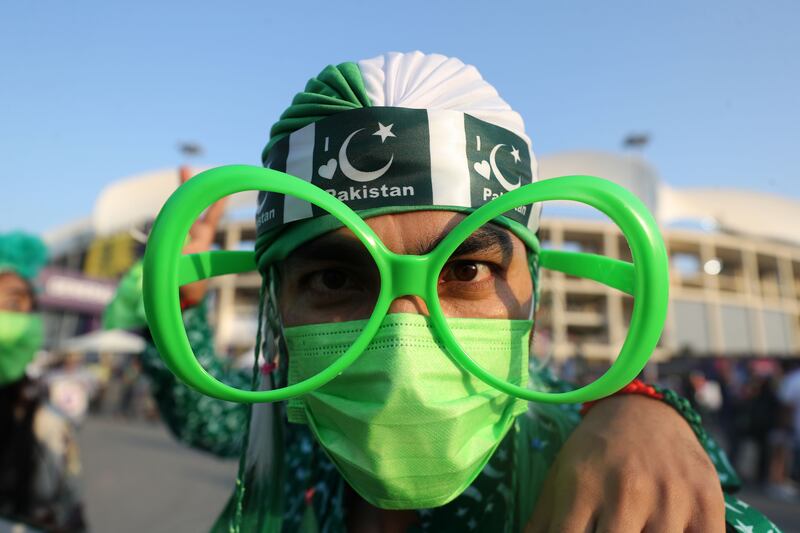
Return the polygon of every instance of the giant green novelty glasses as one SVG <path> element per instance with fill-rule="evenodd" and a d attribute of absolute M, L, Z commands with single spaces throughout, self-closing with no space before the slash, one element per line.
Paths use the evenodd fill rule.
<path fill-rule="evenodd" d="M 439 241 L 433 250 L 423 255 L 402 255 L 392 252 L 362 218 L 340 200 L 307 181 L 274 170 L 247 166 L 226 166 L 202 172 L 176 190 L 159 213 L 149 238 L 144 260 L 144 303 L 153 340 L 169 368 L 183 381 L 207 395 L 235 402 L 274 402 L 309 393 L 332 380 L 356 360 L 375 337 L 394 300 L 406 296 L 417 296 L 426 302 L 432 326 L 454 364 L 506 394 L 534 402 L 587 402 L 614 393 L 637 376 L 654 350 L 664 325 L 668 298 L 668 271 L 665 247 L 652 215 L 633 194 L 613 183 L 595 177 L 573 176 L 550 179 L 519 187 L 474 210 Z M 311 203 L 338 219 L 359 241 L 375 265 L 380 287 L 369 318 L 360 327 L 360 334 L 331 365 L 307 379 L 279 389 L 255 391 L 240 390 L 220 382 L 205 371 L 194 356 L 183 326 L 178 287 L 215 276 L 257 270 L 253 251 L 215 251 L 182 256 L 182 249 L 191 225 L 204 209 L 223 196 L 250 190 L 270 191 Z M 521 206 L 551 200 L 579 201 L 603 212 L 617 224 L 627 239 L 634 264 L 591 254 L 549 250 L 540 250 L 539 266 L 594 280 L 634 296 L 634 302 L 629 331 L 619 355 L 609 370 L 594 382 L 570 392 L 552 393 L 531 390 L 491 372 L 475 362 L 452 328 L 441 304 L 438 289 L 440 273 L 456 251 L 474 232 L 511 210 Z M 275 245 L 267 254 L 273 262 L 283 259 L 289 252 Z"/>

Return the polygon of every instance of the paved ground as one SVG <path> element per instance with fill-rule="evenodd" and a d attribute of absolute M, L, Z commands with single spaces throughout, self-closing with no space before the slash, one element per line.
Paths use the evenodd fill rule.
<path fill-rule="evenodd" d="M 87 420 L 80 433 L 86 485 L 88 517 L 94 533 L 194 533 L 207 531 L 232 491 L 237 467 L 236 461 L 222 461 L 208 455 L 195 452 L 176 443 L 161 425 L 95 418 Z M 755 490 L 745 490 L 743 499 L 767 513 L 786 533 L 800 533 L 800 503 L 789 504 L 768 499 Z"/>
<path fill-rule="evenodd" d="M 206 454 L 193 451 L 176 443 L 167 433 L 162 425 L 94 418 L 88 419 L 80 431 L 81 452 L 85 476 L 88 519 L 94 533 L 194 533 L 208 531 L 234 487 L 237 465 L 235 461 L 223 461 Z"/>
<path fill-rule="evenodd" d="M 739 496 L 750 505 L 754 506 L 760 510 L 772 520 L 777 525 L 783 529 L 784 533 L 800 533 L 800 501 L 791 503 L 768 498 L 758 491 L 752 488 L 745 488 Z"/>

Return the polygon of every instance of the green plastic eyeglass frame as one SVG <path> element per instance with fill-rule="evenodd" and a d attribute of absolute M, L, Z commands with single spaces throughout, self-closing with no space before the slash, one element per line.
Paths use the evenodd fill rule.
<path fill-rule="evenodd" d="M 427 255 L 399 255 L 388 249 L 363 219 L 338 199 L 309 182 L 276 170 L 233 164 L 204 171 L 178 188 L 165 203 L 154 223 L 144 256 L 143 285 L 145 310 L 153 340 L 167 366 L 185 383 L 212 397 L 241 403 L 274 402 L 309 393 L 335 378 L 359 357 L 376 333 L 393 300 L 411 294 L 425 299 L 432 324 L 452 359 L 464 369 L 503 393 L 526 400 L 550 403 L 577 403 L 595 400 L 618 391 L 638 375 L 655 348 L 665 322 L 668 299 L 668 277 L 667 254 L 657 224 L 642 202 L 626 189 L 606 180 L 588 176 L 568 176 L 536 182 L 506 193 L 470 213 Z M 355 343 L 331 366 L 301 382 L 275 390 L 245 391 L 224 384 L 207 373 L 194 356 L 183 325 L 178 287 L 215 276 L 258 270 L 253 251 L 214 251 L 182 256 L 182 248 L 192 224 L 205 208 L 226 195 L 254 190 L 288 194 L 317 205 L 341 221 L 364 245 L 377 265 L 382 283 L 374 310 Z M 487 372 L 469 357 L 450 330 L 440 304 L 437 287 L 439 273 L 457 247 L 478 228 L 518 206 L 552 200 L 569 200 L 584 203 L 605 213 L 619 226 L 630 246 L 633 264 L 593 254 L 548 250 L 540 250 L 540 266 L 602 283 L 634 296 L 630 327 L 618 357 L 607 371 L 595 381 L 571 392 L 547 393 L 509 383 Z"/>

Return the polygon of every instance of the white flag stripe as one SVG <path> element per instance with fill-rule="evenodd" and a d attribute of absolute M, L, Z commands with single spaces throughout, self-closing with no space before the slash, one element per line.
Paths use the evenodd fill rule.
<path fill-rule="evenodd" d="M 444 110 L 437 110 L 427 109 L 429 128 L 433 204 L 471 207 L 471 184 L 467 156 L 463 114 Z"/>
<path fill-rule="evenodd" d="M 306 181 L 311 182 L 314 170 L 313 165 L 315 134 L 315 124 L 313 123 L 290 134 L 286 170 L 288 174 L 298 177 Z M 286 195 L 284 207 L 284 223 L 309 218 L 313 216 L 311 204 L 290 195 Z"/>
<path fill-rule="evenodd" d="M 391 52 L 357 62 L 371 106 L 448 110 L 462 112 L 509 130 L 525 138 L 523 118 L 509 106 L 498 94 L 494 87 L 485 80 L 474 66 L 464 64 L 461 60 L 439 54 L 425 54 L 419 51 L 405 53 Z"/>

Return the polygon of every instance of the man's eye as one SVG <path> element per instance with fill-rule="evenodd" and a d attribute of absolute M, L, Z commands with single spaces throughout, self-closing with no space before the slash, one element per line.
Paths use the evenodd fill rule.
<path fill-rule="evenodd" d="M 308 278 L 308 285 L 312 290 L 323 291 L 335 291 L 354 288 L 354 281 L 348 273 L 340 269 L 330 268 L 311 273 Z"/>
<path fill-rule="evenodd" d="M 447 266 L 443 272 L 442 281 L 471 282 L 471 283 L 478 282 L 488 279 L 492 276 L 492 270 L 490 266 L 484 262 L 470 261 L 456 261 Z"/>

